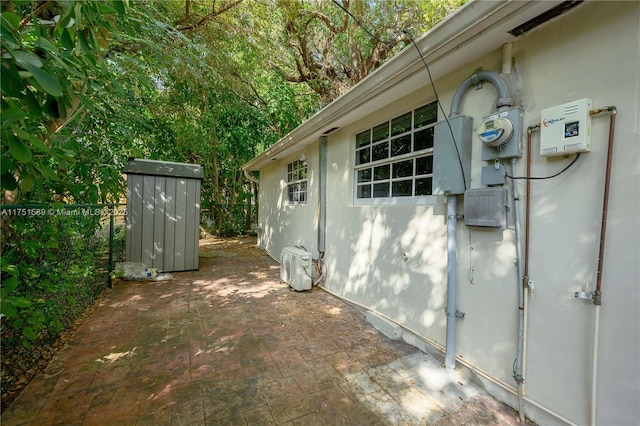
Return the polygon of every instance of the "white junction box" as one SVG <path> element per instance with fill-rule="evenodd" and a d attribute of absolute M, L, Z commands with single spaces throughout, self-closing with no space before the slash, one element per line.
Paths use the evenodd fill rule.
<path fill-rule="evenodd" d="M 311 253 L 297 247 L 287 247 L 282 250 L 281 255 L 280 275 L 281 280 L 285 282 L 295 290 L 298 291 L 310 290 L 312 288 L 311 267 Z"/>
<path fill-rule="evenodd" d="M 542 110 L 541 117 L 540 155 L 545 156 L 556 156 L 590 151 L 591 137 L 591 120 L 590 111 L 592 108 L 592 101 L 589 99 L 581 99 L 573 102 Z"/>

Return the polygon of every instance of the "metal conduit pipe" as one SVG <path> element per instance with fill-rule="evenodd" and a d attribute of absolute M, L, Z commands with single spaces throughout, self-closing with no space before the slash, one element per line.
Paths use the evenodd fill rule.
<path fill-rule="evenodd" d="M 514 209 L 514 214 L 516 245 L 516 251 L 518 279 L 518 328 L 517 353 L 514 365 L 513 375 L 518 387 L 518 407 L 520 422 L 524 422 L 524 394 L 523 390 L 524 376 L 522 365 L 524 342 L 524 300 L 525 296 L 524 293 L 522 243 L 520 220 L 520 201 L 517 180 L 512 178 Z M 512 176 L 516 177 L 516 171 L 517 159 L 512 157 L 511 162 Z"/>
<path fill-rule="evenodd" d="M 509 91 L 507 85 L 502 77 L 499 73 L 491 71 L 478 71 L 465 80 L 458 88 L 455 93 L 453 98 L 449 117 L 454 117 L 461 114 L 460 110 L 463 97 L 467 90 L 472 86 L 479 85 L 481 81 L 488 81 L 495 87 L 498 93 L 498 98 L 496 104 L 496 110 L 505 107 L 510 107 L 513 105 L 513 101 L 509 94 Z"/>
<path fill-rule="evenodd" d="M 446 334 L 445 367 L 448 371 L 452 371 L 455 367 L 455 352 L 456 310 L 456 263 L 457 246 L 456 231 L 457 209 L 457 197 L 454 193 L 446 196 L 447 204 L 447 251 L 448 255 L 447 268 L 447 277 Z"/>
<path fill-rule="evenodd" d="M 447 307 L 445 366 L 446 370 L 453 370 L 455 366 L 455 342 L 456 320 L 456 269 L 457 265 L 456 254 L 457 250 L 456 231 L 456 223 L 457 217 L 456 213 L 457 203 L 456 195 L 450 194 L 446 195 L 447 204 L 447 240 L 448 252 L 447 275 Z M 456 91 L 453 98 L 449 117 L 460 115 L 461 104 L 465 93 L 472 85 L 479 85 L 481 81 L 487 81 L 495 86 L 498 96 L 495 108 L 511 107 L 513 103 L 507 85 L 499 73 L 491 71 L 478 71 L 462 82 Z M 522 329 L 522 323 L 518 328 Z"/>
<path fill-rule="evenodd" d="M 611 168 L 613 152 L 613 145 L 615 129 L 615 121 L 617 110 L 615 106 L 608 106 L 598 110 L 593 111 L 592 115 L 607 111 L 610 115 L 610 120 L 607 157 L 606 163 L 605 180 L 601 221 L 600 238 L 597 272 L 596 287 L 593 301 L 595 305 L 601 305 L 602 281 L 602 274 L 605 244 L 609 194 L 611 174 Z"/>
<path fill-rule="evenodd" d="M 530 229 L 531 193 L 531 179 L 526 179 L 525 199 L 525 230 L 524 241 L 523 272 L 522 283 L 524 290 L 523 313 L 524 319 L 523 330 L 523 341 L 521 366 L 522 372 L 522 383 L 518 387 L 518 397 L 524 400 L 526 382 L 525 380 L 527 353 L 528 311 L 528 297 L 529 293 L 526 290 L 527 287 L 533 296 L 534 288 L 533 283 L 529 277 Z M 532 132 L 540 128 L 540 123 L 529 126 L 527 129 L 527 137 L 526 141 L 527 145 L 527 149 L 526 178 L 531 177 L 532 154 Z"/>

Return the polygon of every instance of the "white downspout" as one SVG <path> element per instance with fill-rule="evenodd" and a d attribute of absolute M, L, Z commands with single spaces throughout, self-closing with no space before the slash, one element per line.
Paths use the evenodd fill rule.
<path fill-rule="evenodd" d="M 247 169 L 243 169 L 244 176 L 250 181 L 256 184 L 257 185 L 259 185 L 260 181 L 251 175 L 250 173 Z"/>

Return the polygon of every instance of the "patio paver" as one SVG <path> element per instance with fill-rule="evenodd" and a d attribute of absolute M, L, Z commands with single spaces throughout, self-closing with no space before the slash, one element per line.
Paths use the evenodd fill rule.
<path fill-rule="evenodd" d="M 438 361 L 404 342 L 389 340 L 365 321 L 363 314 L 321 289 L 298 293 L 279 281 L 279 265 L 268 256 L 231 256 L 201 257 L 199 271 L 175 274 L 171 280 L 148 282 L 122 282 L 106 293 L 95 309 L 41 375 L 37 376 L 1 416 L 2 425 L 226 425 L 397 425 L 519 424 L 516 413 L 464 379 L 447 377 Z"/>

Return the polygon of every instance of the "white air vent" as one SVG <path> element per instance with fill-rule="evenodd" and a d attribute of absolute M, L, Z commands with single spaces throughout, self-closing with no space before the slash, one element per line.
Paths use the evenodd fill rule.
<path fill-rule="evenodd" d="M 299 291 L 308 290 L 312 288 L 311 271 L 311 253 L 296 247 L 287 247 L 282 250 L 281 257 L 280 276 L 282 280 L 291 286 L 294 290 Z"/>

